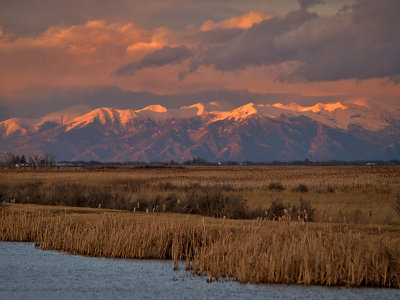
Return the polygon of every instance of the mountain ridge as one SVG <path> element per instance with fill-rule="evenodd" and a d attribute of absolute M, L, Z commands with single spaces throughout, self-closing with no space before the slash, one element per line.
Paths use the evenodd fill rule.
<path fill-rule="evenodd" d="M 91 109 L 83 106 L 49 114 L 38 119 L 13 118 L 0 122 L 0 151 L 9 151 L 23 153 L 52 152 L 60 159 L 73 160 L 133 161 L 173 160 L 182 161 L 197 156 L 213 161 L 220 160 L 251 160 L 260 161 L 310 159 L 324 160 L 329 159 L 394 159 L 399 157 L 400 123 L 398 116 L 386 111 L 375 111 L 359 105 L 338 102 L 320 103 L 306 107 L 293 103 L 286 105 L 278 103 L 272 104 L 256 104 L 251 102 L 228 111 L 217 102 L 195 104 L 178 108 L 167 108 L 159 104 L 152 105 L 136 110 L 106 107 Z"/>

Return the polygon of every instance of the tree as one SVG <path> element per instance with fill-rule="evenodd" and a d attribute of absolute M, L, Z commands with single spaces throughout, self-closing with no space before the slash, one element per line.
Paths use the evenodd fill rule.
<path fill-rule="evenodd" d="M 38 154 L 34 154 L 33 158 L 34 164 L 34 168 L 39 167 L 41 159 L 40 155 Z"/>
<path fill-rule="evenodd" d="M 26 168 L 27 161 L 26 160 L 25 155 L 22 155 L 21 160 L 20 158 L 20 163 L 24 165 L 24 168 Z"/>
<path fill-rule="evenodd" d="M 55 161 L 56 156 L 54 154 L 50 153 L 49 156 L 49 162 L 50 166 L 53 166 L 55 164 L 56 160 Z"/>
<path fill-rule="evenodd" d="M 45 168 L 48 168 L 49 166 L 53 166 L 55 162 L 55 155 L 51 153 L 47 152 L 45 152 L 43 156 L 43 159 Z"/>
<path fill-rule="evenodd" d="M 1 157 L 2 166 L 7 167 L 11 169 L 11 168 L 15 168 L 14 159 L 15 159 L 14 155 L 10 152 L 4 152 Z"/>
<path fill-rule="evenodd" d="M 7 152 L 3 152 L 0 157 L 0 163 L 3 168 L 8 167 L 8 161 Z"/>
<path fill-rule="evenodd" d="M 46 152 L 45 152 L 43 156 L 44 166 L 46 168 L 48 167 L 49 163 L 49 161 L 50 153 Z"/>
<path fill-rule="evenodd" d="M 34 159 L 31 154 L 30 156 L 29 154 L 28 159 L 28 164 L 30 168 L 34 168 L 35 166 Z"/>

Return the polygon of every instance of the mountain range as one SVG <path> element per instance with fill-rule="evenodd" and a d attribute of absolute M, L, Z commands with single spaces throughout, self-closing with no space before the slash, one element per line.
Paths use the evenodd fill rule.
<path fill-rule="evenodd" d="M 294 103 L 287 105 L 279 104 L 258 104 L 250 103 L 233 109 L 217 102 L 209 102 L 174 108 L 167 108 L 160 105 L 151 105 L 139 110 L 123 110 L 106 107 L 94 109 L 84 105 L 78 105 L 37 118 L 13 118 L 0 122 L 0 151 L 29 154 L 49 152 L 56 155 L 57 160 L 140 161 L 184 161 L 196 156 L 210 161 L 245 160 L 257 161 L 327 160 L 361 160 L 378 159 L 387 160 L 400 158 L 400 110 L 374 110 L 366 106 L 347 103 L 318 103 L 313 106 L 305 107 Z"/>

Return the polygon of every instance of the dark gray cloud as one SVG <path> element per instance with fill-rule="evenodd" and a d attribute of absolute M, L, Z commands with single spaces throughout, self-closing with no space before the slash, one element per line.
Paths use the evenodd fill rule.
<path fill-rule="evenodd" d="M 297 27 L 310 20 L 317 17 L 317 15 L 306 10 L 302 9 L 291 12 L 282 18 L 273 18 L 254 25 L 251 28 L 233 36 L 228 42 L 220 45 L 208 47 L 199 57 L 201 58 L 193 61 L 191 70 L 194 71 L 201 65 L 211 65 L 220 70 L 227 71 L 243 69 L 248 66 L 267 65 L 275 64 L 287 61 L 293 56 L 294 49 L 278 49 L 276 42 L 276 38 L 296 29 Z M 215 32 L 219 32 L 219 35 L 225 30 L 218 28 Z M 217 36 L 214 32 L 213 39 Z"/>
<path fill-rule="evenodd" d="M 137 71 L 145 68 L 154 67 L 161 67 L 166 65 L 179 63 L 191 56 L 192 52 L 184 46 L 174 47 L 164 46 L 163 48 L 155 51 L 145 56 L 144 58 L 137 62 L 133 62 L 122 66 L 117 69 L 115 73 L 117 75 L 133 75 Z"/>
<path fill-rule="evenodd" d="M 208 19 L 216 21 L 235 16 L 250 10 L 257 10 L 269 13 L 283 14 L 293 9 L 298 5 L 296 0 L 218 0 L 168 0 L 116 0 L 112 1 L 106 0 L 20 0 L 16 1 L 8 0 L 1 0 L 0 5 L 0 25 L 6 31 L 18 34 L 36 34 L 52 26 L 66 26 L 85 23 L 90 20 L 103 19 L 109 22 L 125 23 L 131 22 L 141 27 L 152 29 L 160 26 L 176 29 L 182 29 L 189 25 L 198 26 Z"/>
<path fill-rule="evenodd" d="M 233 108 L 251 102 L 265 104 L 272 104 L 278 102 L 285 104 L 296 102 L 305 105 L 312 105 L 321 100 L 320 98 L 294 94 L 251 93 L 245 90 L 211 90 L 193 93 L 185 93 L 161 95 L 148 92 L 135 92 L 127 91 L 117 87 L 109 86 L 104 87 L 82 88 L 76 88 L 64 90 L 56 90 L 45 97 L 38 97 L 33 94 L 29 96 L 22 98 L 18 101 L 7 99 L 0 99 L 0 111 L 5 113 L 0 115 L 0 121 L 13 117 L 38 117 L 56 111 L 61 110 L 79 104 L 84 104 L 93 108 L 106 107 L 112 107 L 122 109 L 140 109 L 152 104 L 159 104 L 169 108 L 177 108 L 181 106 L 194 104 L 200 102 L 207 103 L 213 101 L 225 104 L 227 108 Z M 333 97 L 323 97 L 324 102 L 343 100 L 343 98 L 337 96 Z"/>
<path fill-rule="evenodd" d="M 200 65 L 213 66 L 219 70 L 226 71 L 237 70 L 252 66 L 268 66 L 296 60 L 300 65 L 295 71 L 289 74 L 283 74 L 277 79 L 287 81 L 332 81 L 344 79 L 363 79 L 388 77 L 395 82 L 400 80 L 400 40 L 399 36 L 400 20 L 400 1 L 396 0 L 377 1 L 373 0 L 358 0 L 356 4 L 330 18 L 318 18 L 316 14 L 309 12 L 306 8 L 310 5 L 321 2 L 316 0 L 300 1 L 301 6 L 299 10 L 293 11 L 281 18 L 275 18 L 264 21 L 232 37 L 228 42 L 224 42 L 219 45 L 210 45 L 201 55 L 197 55 L 197 60 L 192 62 L 190 71 L 194 72 Z M 185 76 L 190 72 L 182 71 Z"/>
<path fill-rule="evenodd" d="M 297 50 L 293 58 L 303 63 L 295 72 L 286 78 L 290 80 L 301 78 L 312 81 L 350 79 L 350 78 L 365 79 L 379 77 L 389 77 L 396 82 L 400 73 L 400 37 L 399 33 L 400 23 L 400 1 L 394 0 L 376 1 L 370 0 L 360 1 L 348 13 L 337 15 L 322 25 L 316 24 L 307 32 L 299 33 L 295 46 Z"/>
<path fill-rule="evenodd" d="M 320 0 L 298 0 L 299 3 L 301 8 L 304 9 L 306 9 L 312 6 L 319 4 L 322 4 L 326 1 Z"/>

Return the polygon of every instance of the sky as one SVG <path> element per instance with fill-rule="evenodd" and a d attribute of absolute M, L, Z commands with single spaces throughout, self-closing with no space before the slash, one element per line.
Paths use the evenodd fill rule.
<path fill-rule="evenodd" d="M 150 104 L 160 104 L 168 107 L 192 104 L 196 102 L 224 101 L 234 106 L 250 102 L 311 104 L 317 102 L 342 101 L 372 107 L 398 107 L 400 102 L 400 0 L 245 0 L 169 0 L 113 0 L 1 0 L 0 8 L 0 120 L 13 116 L 33 116 L 79 104 L 86 104 L 94 107 L 141 108 Z"/>

